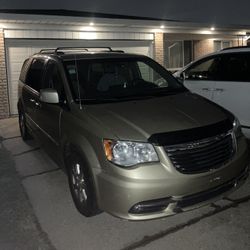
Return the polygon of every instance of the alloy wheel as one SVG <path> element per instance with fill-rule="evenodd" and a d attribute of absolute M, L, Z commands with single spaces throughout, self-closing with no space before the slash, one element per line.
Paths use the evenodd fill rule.
<path fill-rule="evenodd" d="M 24 136 L 26 131 L 24 130 L 26 129 L 25 126 L 24 115 L 21 113 L 19 117 L 19 122 L 21 135 Z"/>
<path fill-rule="evenodd" d="M 76 196 L 79 201 L 79 202 L 84 203 L 86 202 L 88 197 L 87 198 L 86 187 L 86 183 L 85 179 L 84 174 L 81 167 L 79 163 L 75 163 L 72 167 L 72 174 L 71 179 L 72 177 L 72 183 L 74 191 Z"/>

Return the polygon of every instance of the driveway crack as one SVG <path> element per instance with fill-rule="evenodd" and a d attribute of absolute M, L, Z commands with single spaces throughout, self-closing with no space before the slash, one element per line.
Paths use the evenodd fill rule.
<path fill-rule="evenodd" d="M 185 228 L 195 224 L 206 218 L 210 217 L 224 211 L 234 207 L 236 207 L 241 204 L 250 201 L 250 195 L 249 195 L 242 198 L 233 200 L 232 203 L 229 204 L 222 207 L 220 206 L 216 206 L 214 210 L 197 217 L 194 218 L 186 222 L 164 230 L 152 235 L 146 236 L 140 240 L 129 245 L 121 249 L 122 250 L 133 250 L 138 248 L 143 247 L 151 243 L 164 237 L 177 232 Z"/>
<path fill-rule="evenodd" d="M 14 157 L 26 154 L 27 153 L 33 152 L 41 149 L 39 148 L 41 147 L 37 147 L 26 151 L 20 152 L 22 153 L 13 154 Z"/>
<path fill-rule="evenodd" d="M 2 141 L 5 141 L 19 138 L 22 136 L 18 135 L 20 136 L 6 137 L 8 138 L 0 137 L 1 142 Z"/>
<path fill-rule="evenodd" d="M 61 168 L 54 168 L 56 169 L 46 170 L 48 171 L 43 171 L 38 173 L 25 176 L 22 178 L 23 180 L 29 178 L 42 175 L 55 172 L 61 170 Z"/>

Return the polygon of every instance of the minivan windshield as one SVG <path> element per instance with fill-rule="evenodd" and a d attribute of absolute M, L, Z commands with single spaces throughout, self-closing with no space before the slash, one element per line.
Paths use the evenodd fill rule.
<path fill-rule="evenodd" d="M 80 59 L 64 61 L 64 65 L 74 100 L 77 101 L 82 100 L 92 102 L 99 102 L 120 101 L 130 99 L 136 99 L 167 95 L 186 90 L 168 71 L 149 58 L 139 57 L 133 58 L 116 58 L 94 59 Z"/>

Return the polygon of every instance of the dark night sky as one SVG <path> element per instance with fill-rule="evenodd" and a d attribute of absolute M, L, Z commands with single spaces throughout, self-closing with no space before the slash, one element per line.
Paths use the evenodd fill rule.
<path fill-rule="evenodd" d="M 55 0 L 0 0 L 0 9 L 64 9 L 115 14 L 139 16 L 187 21 L 202 22 L 214 25 L 250 25 L 250 13 L 249 15 L 250 4 L 250 0 L 208 0 L 204 1 L 192 0 L 187 1 L 183 0 L 122 0 L 124 1 L 115 0 Z"/>

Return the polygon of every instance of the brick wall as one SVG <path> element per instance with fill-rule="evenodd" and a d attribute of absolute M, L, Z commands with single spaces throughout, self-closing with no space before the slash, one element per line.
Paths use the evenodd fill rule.
<path fill-rule="evenodd" d="M 213 39 L 204 39 L 206 40 L 202 40 L 194 41 L 194 59 L 196 59 L 210 53 L 214 52 L 214 44 Z"/>
<path fill-rule="evenodd" d="M 4 35 L 3 30 L 0 30 L 0 119 L 9 117 L 9 110 L 8 93 L 7 78 L 6 71 L 5 54 Z"/>
<path fill-rule="evenodd" d="M 194 59 L 196 59 L 207 54 L 214 52 L 214 40 L 212 39 L 203 39 L 205 40 L 200 40 L 194 41 Z M 247 41 L 245 40 L 240 39 L 240 40 L 237 39 L 232 41 L 232 46 L 234 47 L 241 46 L 245 46 L 247 45 Z"/>
<path fill-rule="evenodd" d="M 240 40 L 236 39 L 238 40 L 234 40 L 232 44 L 233 47 L 242 46 L 247 46 L 247 40 L 238 39 Z"/>
<path fill-rule="evenodd" d="M 164 65 L 164 35 L 163 33 L 155 33 L 154 50 L 154 58 L 159 64 Z"/>

